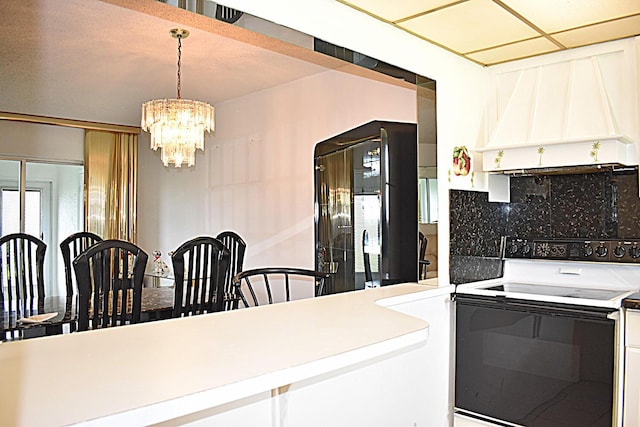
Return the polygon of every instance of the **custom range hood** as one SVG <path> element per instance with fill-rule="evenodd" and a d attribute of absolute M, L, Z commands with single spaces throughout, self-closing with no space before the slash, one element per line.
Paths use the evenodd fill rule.
<path fill-rule="evenodd" d="M 637 135 L 637 111 L 636 100 L 637 86 L 634 75 L 635 66 L 630 66 L 625 51 L 620 51 L 504 73 L 496 75 L 497 104 L 498 120 L 487 146 L 474 150 L 482 153 L 484 171 L 509 174 L 538 174 L 585 173 L 638 164 L 637 142 L 628 134 Z"/>

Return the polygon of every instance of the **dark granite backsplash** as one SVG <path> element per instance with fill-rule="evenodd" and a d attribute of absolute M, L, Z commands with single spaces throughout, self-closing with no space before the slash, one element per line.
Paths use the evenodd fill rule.
<path fill-rule="evenodd" d="M 502 274 L 501 262 L 495 262 L 500 253 L 500 238 L 505 235 L 517 237 L 576 238 L 592 239 L 603 238 L 640 238 L 640 199 L 638 195 L 638 171 L 630 171 L 593 173 L 593 174 L 510 177 L 510 203 L 489 203 L 487 193 L 458 190 L 450 190 L 450 275 L 452 284 L 498 277 Z"/>

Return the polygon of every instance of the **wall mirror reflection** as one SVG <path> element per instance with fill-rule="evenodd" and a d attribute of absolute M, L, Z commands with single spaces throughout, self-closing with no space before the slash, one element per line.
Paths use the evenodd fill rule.
<path fill-rule="evenodd" d="M 55 163 L 48 163 L 36 161 L 0 159 L 0 236 L 15 233 L 26 233 L 37 237 L 47 244 L 47 251 L 44 268 L 45 295 L 65 295 L 64 265 L 58 249 L 60 241 L 73 232 L 82 229 L 84 220 L 83 203 L 83 191 L 84 170 L 82 165 Z"/>

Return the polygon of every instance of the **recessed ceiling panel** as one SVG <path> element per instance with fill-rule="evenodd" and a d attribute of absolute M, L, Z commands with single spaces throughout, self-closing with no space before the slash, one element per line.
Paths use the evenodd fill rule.
<path fill-rule="evenodd" d="M 564 30 L 640 13 L 640 0 L 501 0 L 507 5 L 544 31 L 550 33 Z"/>
<path fill-rule="evenodd" d="M 391 1 L 369 0 L 338 0 L 341 2 L 359 9 L 364 10 L 385 20 L 392 22 L 438 8 L 458 1 L 460 0 L 397 0 Z"/>
<path fill-rule="evenodd" d="M 640 25 L 640 15 L 613 21 L 559 33 L 552 36 L 567 47 L 575 47 L 634 36 L 639 33 Z"/>
<path fill-rule="evenodd" d="M 481 63 L 489 65 L 532 56 L 559 50 L 559 47 L 542 36 L 537 38 L 528 40 L 507 45 L 492 49 L 477 52 L 466 55 L 469 58 Z"/>
<path fill-rule="evenodd" d="M 366 12 L 426 40 L 442 46 L 455 53 L 484 65 L 493 64 L 563 49 L 571 48 L 640 35 L 640 0 L 443 0 L 336 0 Z"/>
<path fill-rule="evenodd" d="M 402 22 L 399 26 L 460 53 L 464 53 L 535 37 L 539 35 L 536 31 L 495 3 L 490 0 L 471 0 Z"/>

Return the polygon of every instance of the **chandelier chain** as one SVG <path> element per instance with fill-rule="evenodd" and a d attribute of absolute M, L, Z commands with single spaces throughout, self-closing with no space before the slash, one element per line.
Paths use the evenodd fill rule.
<path fill-rule="evenodd" d="M 178 52 L 177 71 L 177 98 L 181 100 L 181 41 L 182 37 L 179 35 L 177 36 L 178 44 Z"/>

